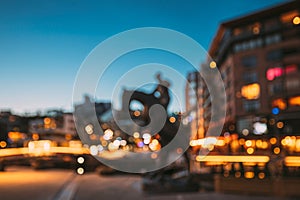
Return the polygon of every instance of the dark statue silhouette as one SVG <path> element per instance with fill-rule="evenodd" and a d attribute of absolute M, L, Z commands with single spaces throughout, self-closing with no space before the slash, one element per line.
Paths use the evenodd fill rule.
<path fill-rule="evenodd" d="M 158 83 L 156 87 L 152 93 L 145 93 L 141 91 L 124 90 L 123 92 L 122 101 L 122 108 L 124 109 L 128 109 L 130 104 L 132 101 L 136 101 L 140 102 L 143 106 L 143 109 L 138 119 L 143 122 L 138 124 L 141 125 L 145 125 L 149 123 L 150 122 L 149 111 L 149 110 L 153 105 L 158 104 L 162 106 L 167 111 L 168 105 L 169 107 L 170 98 L 169 91 L 170 83 L 167 81 L 162 79 L 160 74 L 158 73 L 156 76 Z M 166 122 L 164 126 L 160 132 L 158 133 L 160 136 L 160 142 L 162 146 L 166 145 L 172 140 L 176 133 L 178 129 L 179 124 L 178 122 L 174 123 L 170 123 L 167 119 Z"/>
<path fill-rule="evenodd" d="M 154 191 L 157 192 L 165 192 L 176 191 L 180 192 L 187 191 L 198 191 L 199 186 L 192 177 L 189 173 L 189 160 L 187 151 L 184 151 L 183 157 L 186 162 L 186 166 L 177 166 L 172 164 L 162 169 L 144 174 L 143 183 L 143 190 L 150 192 Z M 156 104 L 162 105 L 166 112 L 169 105 L 170 99 L 169 88 L 171 84 L 167 81 L 162 79 L 160 74 L 157 74 L 156 77 L 158 83 L 156 87 L 152 93 L 146 93 L 139 91 L 124 90 L 122 100 L 122 106 L 124 110 L 130 108 L 130 103 L 133 101 L 138 101 L 143 105 L 143 109 L 141 113 L 136 121 L 142 122 L 142 126 L 150 123 L 149 109 Z M 158 132 L 159 138 L 160 143 L 162 147 L 166 146 L 176 135 L 178 132 L 181 119 L 181 116 L 177 116 L 176 122 L 171 123 L 168 119 L 170 116 L 167 115 L 166 121 L 162 129 Z M 187 174 L 186 174 L 176 180 L 172 178 L 176 173 L 185 172 L 186 170 Z M 131 115 L 132 119 L 135 120 L 135 116 Z M 159 117 L 158 115 L 153 117 Z M 188 134 L 186 133 L 180 133 L 183 134 Z M 141 125 L 141 123 L 137 124 Z"/>

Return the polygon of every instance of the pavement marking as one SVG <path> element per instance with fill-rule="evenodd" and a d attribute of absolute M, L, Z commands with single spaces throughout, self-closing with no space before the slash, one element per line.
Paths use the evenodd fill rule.
<path fill-rule="evenodd" d="M 55 196 L 53 200 L 70 200 L 74 199 L 74 196 L 78 187 L 78 176 L 74 177 L 73 175 L 71 179 L 65 184 L 60 192 L 56 195 Z"/>

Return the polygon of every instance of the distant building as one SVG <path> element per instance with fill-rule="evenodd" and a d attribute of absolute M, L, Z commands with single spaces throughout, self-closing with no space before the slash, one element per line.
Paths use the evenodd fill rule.
<path fill-rule="evenodd" d="M 1 112 L 0 113 L 0 147 L 4 148 L 5 147 L 13 147 L 22 146 L 24 141 L 27 137 L 28 125 L 28 121 L 26 117 L 19 116 L 11 113 L 11 111 L 3 111 Z"/>
<path fill-rule="evenodd" d="M 99 138 L 95 135 L 100 136 L 98 135 L 102 133 L 102 127 L 101 129 L 102 121 L 102 115 L 106 113 L 110 116 L 111 110 L 111 103 L 109 102 L 95 102 L 91 100 L 89 96 L 85 96 L 84 101 L 82 104 L 75 105 L 74 110 L 74 117 L 76 124 L 77 132 L 80 136 L 80 139 L 86 144 L 95 143 L 96 145 L 99 141 Z M 90 132 L 86 133 L 88 129 Z"/>
<path fill-rule="evenodd" d="M 190 123 L 191 136 L 191 140 L 192 139 L 204 138 L 205 134 L 204 118 L 204 97 L 203 89 L 205 85 L 204 81 L 201 77 L 199 71 L 194 71 L 196 72 L 190 72 L 187 77 L 187 81 L 185 89 L 185 93 L 186 112 L 187 117 L 185 118 L 186 122 L 184 123 Z"/>
<path fill-rule="evenodd" d="M 91 115 L 96 114 L 98 120 L 100 120 L 101 116 L 106 112 L 111 110 L 111 103 L 109 102 L 95 102 L 91 100 L 89 96 L 86 95 L 84 98 L 84 102 L 81 104 L 75 105 L 74 110 L 74 112 L 80 114 L 84 116 L 88 116 Z"/>
<path fill-rule="evenodd" d="M 72 139 L 77 137 L 77 134 L 75 125 L 72 113 L 64 113 L 63 111 L 57 110 L 52 110 L 47 112 L 44 116 L 35 116 L 31 117 L 28 121 L 29 129 L 29 133 L 34 140 L 41 139 L 50 139 L 59 142 L 63 142 L 63 141 Z"/>
<path fill-rule="evenodd" d="M 227 111 L 226 122 L 224 128 L 224 132 L 238 133 L 242 136 L 261 135 L 268 135 L 268 132 L 274 134 L 295 134 L 300 135 L 300 36 L 300 1 L 294 1 L 225 22 L 221 24 L 213 41 L 208 52 L 216 62 L 225 84 L 227 99 Z"/>

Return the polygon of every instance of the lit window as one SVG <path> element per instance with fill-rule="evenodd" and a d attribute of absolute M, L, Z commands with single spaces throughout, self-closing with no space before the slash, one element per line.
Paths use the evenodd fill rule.
<path fill-rule="evenodd" d="M 298 71 L 298 66 L 295 64 L 291 64 L 293 65 L 289 65 L 285 67 L 285 73 L 287 74 L 291 74 Z"/>
<path fill-rule="evenodd" d="M 300 19 L 298 19 L 299 17 L 299 12 L 296 10 L 292 11 L 286 13 L 280 16 L 282 17 L 280 19 L 282 23 L 287 23 L 285 24 L 292 23 L 297 24 L 298 21 L 298 25 L 300 23 Z"/>
<path fill-rule="evenodd" d="M 275 79 L 277 77 L 279 77 L 283 75 L 284 74 L 284 70 L 283 69 L 279 67 L 274 67 L 276 68 L 272 68 L 268 69 L 266 74 L 267 80 L 271 81 Z"/>
<path fill-rule="evenodd" d="M 252 101 L 244 100 L 243 102 L 243 106 L 246 112 L 254 112 L 260 109 L 260 102 L 258 100 Z"/>
<path fill-rule="evenodd" d="M 295 96 L 297 97 L 293 97 L 289 99 L 289 104 L 295 106 L 300 106 L 300 96 Z"/>
<path fill-rule="evenodd" d="M 281 98 L 279 99 L 273 100 L 272 103 L 272 107 L 277 107 L 281 110 L 285 110 L 286 108 L 286 102 L 282 99 Z"/>
<path fill-rule="evenodd" d="M 283 91 L 283 87 L 282 83 L 276 83 L 269 85 L 269 94 L 272 95 L 281 93 Z"/>
<path fill-rule="evenodd" d="M 233 32 L 234 35 L 236 36 L 241 34 L 242 32 L 242 30 L 238 28 L 235 28 Z"/>
<path fill-rule="evenodd" d="M 260 29 L 261 25 L 258 23 L 257 23 L 252 26 L 252 30 L 253 34 L 259 34 L 260 33 Z"/>
<path fill-rule="evenodd" d="M 251 100 L 254 99 L 258 99 L 260 95 L 260 85 L 257 83 L 252 83 L 254 84 L 250 84 L 242 87 L 241 92 L 242 96 L 246 98 L 247 99 Z"/>
<path fill-rule="evenodd" d="M 290 78 L 286 80 L 286 88 L 289 90 L 299 90 L 300 84 L 300 80 L 297 76 L 296 78 L 294 77 L 292 78 Z"/>

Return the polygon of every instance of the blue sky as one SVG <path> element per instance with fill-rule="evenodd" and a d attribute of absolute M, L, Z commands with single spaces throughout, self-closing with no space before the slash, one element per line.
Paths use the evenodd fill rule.
<path fill-rule="evenodd" d="M 195 0 L 180 1 L 176 0 L 125 0 L 86 1 L 72 0 L 51 1 L 31 0 L 26 1 L 4 0 L 0 2 L 0 90 L 1 94 L 0 109 L 10 108 L 17 113 L 32 112 L 49 108 L 61 108 L 69 110 L 72 108 L 72 96 L 73 84 L 81 64 L 90 51 L 106 38 L 123 31 L 134 28 L 151 26 L 169 28 L 186 34 L 201 44 L 207 50 L 210 43 L 216 32 L 219 23 L 251 12 L 283 2 L 279 0 L 230 0 L 226 1 L 214 0 L 207 1 Z M 146 55 L 155 55 L 162 58 L 167 63 L 172 60 L 172 56 L 158 52 Z M 95 95 L 100 98 L 107 98 L 106 91 L 101 91 Z M 145 56 L 145 60 L 140 58 L 138 63 L 153 61 Z M 185 64 L 179 59 L 177 63 L 184 68 Z"/>

